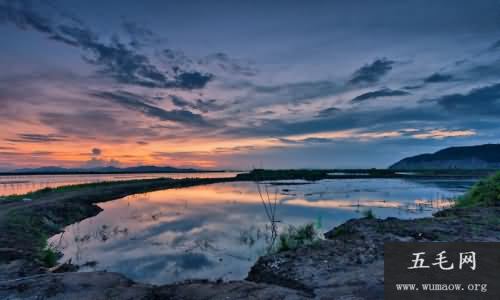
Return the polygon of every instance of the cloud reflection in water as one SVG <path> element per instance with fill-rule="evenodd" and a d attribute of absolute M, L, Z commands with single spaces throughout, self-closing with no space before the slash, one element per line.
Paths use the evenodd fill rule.
<path fill-rule="evenodd" d="M 159 284 L 194 278 L 223 279 L 243 279 L 257 258 L 264 253 L 269 235 L 266 217 L 254 183 L 224 183 L 178 189 L 173 189 L 132 196 L 99 204 L 104 210 L 98 215 L 67 227 L 65 233 L 52 237 L 50 241 L 61 248 L 64 254 L 63 261 L 72 258 L 74 262 L 82 265 L 88 262 L 98 262 L 94 267 L 84 266 L 81 270 L 96 269 L 120 272 L 135 280 Z M 437 209 L 449 204 L 446 199 L 459 195 L 473 182 L 457 181 L 408 181 L 396 179 L 356 180 L 324 180 L 308 184 L 268 184 L 269 191 L 278 191 L 279 204 L 277 215 L 282 230 L 289 225 L 299 225 L 320 220 L 323 230 L 327 230 L 351 218 L 359 218 L 363 210 L 371 208 L 377 217 L 387 217 L 412 218 L 428 216 Z"/>

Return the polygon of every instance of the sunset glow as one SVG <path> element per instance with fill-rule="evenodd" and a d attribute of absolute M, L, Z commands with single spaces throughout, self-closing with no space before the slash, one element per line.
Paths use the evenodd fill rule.
<path fill-rule="evenodd" d="M 0 76 L 0 170 L 46 166 L 79 167 L 152 165 L 209 169 L 249 169 L 253 167 L 286 168 L 385 167 L 405 156 L 434 151 L 449 146 L 478 144 L 498 141 L 500 83 L 498 79 L 498 17 L 491 1 L 435 4 L 430 15 L 427 7 L 418 1 L 364 4 L 362 8 L 352 4 L 333 1 L 310 6 L 298 1 L 285 4 L 253 3 L 210 4 L 201 1 L 195 5 L 157 1 L 139 7 L 135 0 L 104 4 L 99 2 L 4 0 L 0 4 L 0 60 L 3 72 Z"/>

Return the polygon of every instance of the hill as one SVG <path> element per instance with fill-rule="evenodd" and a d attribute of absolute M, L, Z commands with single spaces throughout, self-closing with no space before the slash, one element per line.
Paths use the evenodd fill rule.
<path fill-rule="evenodd" d="M 405 158 L 390 166 L 390 169 L 401 170 L 443 169 L 500 169 L 500 144 L 487 144 L 483 145 L 458 147 L 450 147 L 431 154 L 423 154 Z"/>

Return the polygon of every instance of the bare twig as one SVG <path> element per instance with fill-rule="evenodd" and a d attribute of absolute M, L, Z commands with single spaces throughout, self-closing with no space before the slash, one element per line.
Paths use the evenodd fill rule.
<path fill-rule="evenodd" d="M 267 217 L 270 224 L 271 234 L 271 239 L 268 247 L 268 251 L 272 250 L 278 236 L 278 228 L 277 223 L 281 221 L 276 219 L 276 211 L 278 203 L 278 193 L 277 188 L 274 193 L 274 198 L 272 198 L 270 194 L 267 186 L 265 186 L 265 198 L 260 185 L 260 182 L 257 181 L 256 184 L 258 193 L 260 197 Z"/>

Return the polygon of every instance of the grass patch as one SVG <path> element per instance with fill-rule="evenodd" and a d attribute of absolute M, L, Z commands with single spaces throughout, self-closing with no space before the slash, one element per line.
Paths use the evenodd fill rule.
<path fill-rule="evenodd" d="M 259 181 L 266 180 L 291 180 L 300 179 L 313 181 L 328 178 L 328 170 L 317 170 L 295 169 L 273 170 L 259 169 L 255 169 L 247 173 L 237 174 L 236 179 L 243 180 Z"/>
<path fill-rule="evenodd" d="M 294 249 L 304 245 L 309 245 L 313 244 L 319 240 L 319 234 L 315 227 L 313 223 L 309 223 L 298 227 L 289 226 L 287 231 L 280 234 L 276 248 L 276 252 L 281 252 Z"/>
<path fill-rule="evenodd" d="M 42 250 L 40 254 L 40 258 L 44 265 L 49 268 L 55 266 L 59 257 L 58 252 L 49 246 L 46 247 L 46 248 Z"/>
<path fill-rule="evenodd" d="M 333 232 L 332 232 L 330 237 L 332 238 L 336 238 L 341 236 L 345 236 L 349 234 L 351 234 L 351 230 L 350 232 L 346 227 L 346 225 L 341 225 L 343 226 L 339 226 L 333 229 Z"/>
<path fill-rule="evenodd" d="M 492 206 L 500 205 L 500 172 L 497 173 L 480 181 L 473 186 L 466 194 L 458 198 L 456 202 L 456 207 Z"/>
<path fill-rule="evenodd" d="M 110 186 L 115 185 L 123 185 L 143 182 L 145 183 L 149 182 L 162 181 L 168 178 L 155 178 L 151 179 L 139 179 L 119 181 L 106 181 L 91 183 L 80 184 L 66 185 L 58 187 L 52 188 L 48 187 L 38 190 L 24 194 L 16 195 L 18 194 L 0 197 L 0 201 L 3 200 L 21 200 L 27 198 L 32 200 L 54 193 L 60 193 L 80 190 L 81 189 L 90 189 L 94 188 Z"/>
<path fill-rule="evenodd" d="M 13 211 L 7 214 L 7 223 L 11 230 L 18 233 L 15 238 L 19 240 L 14 242 L 15 245 L 16 242 L 23 241 L 22 246 L 28 248 L 25 250 L 34 249 L 34 253 L 38 260 L 42 262 L 44 266 L 51 267 L 57 263 L 58 256 L 58 252 L 47 244 L 48 237 L 46 233 L 43 229 L 43 223 L 39 217 L 31 215 L 27 215 L 19 213 L 17 211 Z"/>

